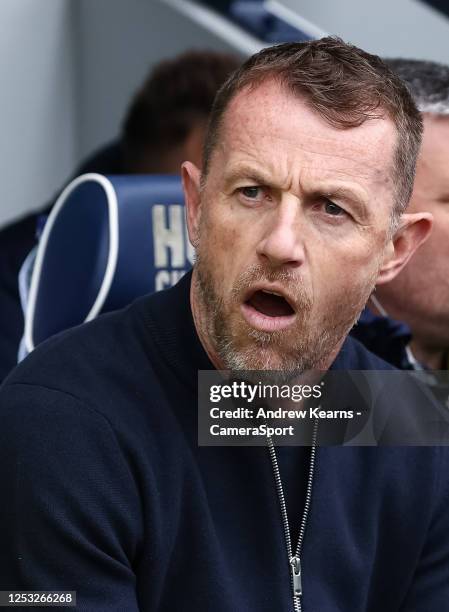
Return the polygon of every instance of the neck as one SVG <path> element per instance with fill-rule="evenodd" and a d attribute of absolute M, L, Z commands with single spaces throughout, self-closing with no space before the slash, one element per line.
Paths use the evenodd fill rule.
<path fill-rule="evenodd" d="M 211 362 L 217 370 L 222 370 L 226 369 L 224 365 L 221 361 L 213 347 L 207 327 L 207 321 L 201 303 L 201 299 L 198 293 L 196 270 L 193 268 L 190 292 L 190 301 L 194 325 L 200 341 Z"/>

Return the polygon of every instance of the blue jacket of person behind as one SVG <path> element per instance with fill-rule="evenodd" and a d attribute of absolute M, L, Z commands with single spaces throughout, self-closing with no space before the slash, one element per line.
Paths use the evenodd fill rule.
<path fill-rule="evenodd" d="M 407 352 L 407 347 L 412 337 L 410 328 L 403 322 L 397 321 L 387 316 L 380 316 L 376 315 L 367 307 L 365 307 L 358 322 L 351 331 L 351 336 L 357 339 L 370 351 L 397 368 L 405 370 L 410 370 L 414 369 Z"/>
<path fill-rule="evenodd" d="M 415 370 L 422 371 L 421 382 L 427 385 L 437 400 L 449 409 L 449 371 L 432 371 L 415 359 L 409 348 L 413 333 L 406 323 L 395 320 L 387 316 L 377 316 L 367 306 L 362 313 L 358 322 L 353 328 L 350 335 L 358 340 L 370 351 L 397 368 L 403 370 Z"/>

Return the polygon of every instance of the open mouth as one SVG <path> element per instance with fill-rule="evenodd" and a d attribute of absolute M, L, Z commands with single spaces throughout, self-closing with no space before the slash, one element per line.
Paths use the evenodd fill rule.
<path fill-rule="evenodd" d="M 258 290 L 245 302 L 247 304 L 265 316 L 274 317 L 280 317 L 289 316 L 294 314 L 294 310 L 283 296 L 279 294 L 266 290 Z"/>
<path fill-rule="evenodd" d="M 242 305 L 242 311 L 245 318 L 250 325 L 255 328 L 264 331 L 273 331 L 282 329 L 290 325 L 295 319 L 295 311 L 287 299 L 280 293 L 266 289 L 261 289 L 253 292 Z"/>

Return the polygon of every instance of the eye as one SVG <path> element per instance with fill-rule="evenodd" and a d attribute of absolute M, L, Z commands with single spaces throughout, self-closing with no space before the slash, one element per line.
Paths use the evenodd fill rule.
<path fill-rule="evenodd" d="M 256 185 L 250 185 L 241 187 L 236 190 L 238 196 L 242 203 L 251 206 L 262 204 L 265 200 L 270 199 L 268 190 L 262 186 Z"/>
<path fill-rule="evenodd" d="M 326 199 L 325 202 L 324 208 L 326 213 L 332 216 L 340 216 L 344 214 L 346 212 L 342 208 L 330 200 Z"/>
<path fill-rule="evenodd" d="M 243 187 L 238 190 L 244 197 L 248 199 L 257 200 L 261 198 L 263 194 L 262 192 L 262 188 L 258 186 L 245 186 L 247 187 Z"/>

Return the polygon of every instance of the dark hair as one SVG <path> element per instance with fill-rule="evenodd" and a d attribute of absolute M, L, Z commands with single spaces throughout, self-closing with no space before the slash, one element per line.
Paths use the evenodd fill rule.
<path fill-rule="evenodd" d="M 416 161 L 422 136 L 422 122 L 421 117 L 406 87 L 378 56 L 372 55 L 335 37 L 326 38 L 300 43 L 288 43 L 266 48 L 251 57 L 230 77 L 217 94 L 211 113 L 204 149 L 203 176 L 206 177 L 210 160 L 218 138 L 224 114 L 230 102 L 238 92 L 246 88 L 252 89 L 268 79 L 276 79 L 285 87 L 296 95 L 303 96 L 310 108 L 334 126 L 343 129 L 359 126 L 367 120 L 389 116 L 395 125 L 398 133 L 392 179 L 397 187 L 393 217 L 397 218 L 407 205 L 412 192 Z"/>
<path fill-rule="evenodd" d="M 419 110 L 423 113 L 428 113 L 440 115 L 449 115 L 449 66 L 444 65 L 436 62 L 410 59 L 404 59 L 397 58 L 393 59 L 384 59 L 385 62 L 393 72 L 403 80 L 407 86 Z"/>
<path fill-rule="evenodd" d="M 136 166 L 147 153 L 164 154 L 183 142 L 196 122 L 207 120 L 217 90 L 229 76 L 241 63 L 238 58 L 230 54 L 208 51 L 195 50 L 186 52 L 172 59 L 161 62 L 150 74 L 132 101 L 123 124 L 123 141 L 127 166 Z"/>

